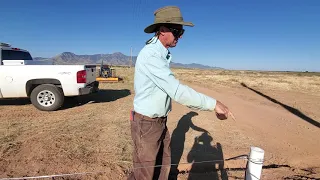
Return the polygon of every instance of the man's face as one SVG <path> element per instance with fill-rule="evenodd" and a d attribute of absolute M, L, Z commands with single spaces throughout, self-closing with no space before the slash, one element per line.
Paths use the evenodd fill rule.
<path fill-rule="evenodd" d="M 175 47 L 177 45 L 179 37 L 180 38 L 181 38 L 184 32 L 183 27 L 182 25 L 173 25 L 172 23 L 172 25 L 164 27 L 163 26 L 163 31 L 164 39 L 166 39 L 166 43 L 167 47 Z"/>

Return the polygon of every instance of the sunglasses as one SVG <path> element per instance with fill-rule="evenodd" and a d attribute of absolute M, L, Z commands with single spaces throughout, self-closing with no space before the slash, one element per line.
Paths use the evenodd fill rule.
<path fill-rule="evenodd" d="M 183 35 L 185 30 L 183 29 L 177 29 L 168 27 L 168 28 L 172 33 L 174 36 L 174 37 L 178 38 Z"/>

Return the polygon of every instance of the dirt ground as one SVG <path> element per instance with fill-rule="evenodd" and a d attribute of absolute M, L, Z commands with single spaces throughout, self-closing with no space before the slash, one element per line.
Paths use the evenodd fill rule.
<path fill-rule="evenodd" d="M 320 106 L 319 75 L 314 76 L 286 75 L 277 74 L 278 79 L 273 79 L 272 83 L 263 79 L 270 79 L 271 75 L 262 74 L 259 78 L 254 74 L 250 80 L 248 73 L 239 78 L 236 73 L 222 74 L 213 73 L 208 75 L 208 71 L 190 70 L 175 70 L 178 78 L 191 87 L 200 92 L 215 98 L 226 104 L 232 111 L 236 117 L 236 121 L 229 119 L 224 121 L 218 120 L 212 112 L 195 111 L 174 102 L 173 109 L 168 119 L 168 127 L 172 136 L 172 161 L 180 163 L 178 179 L 184 180 L 197 179 L 243 179 L 245 174 L 246 160 L 222 160 L 241 155 L 248 155 L 252 146 L 263 148 L 265 155 L 261 179 L 320 179 Z M 49 175 L 60 174 L 70 174 L 56 179 L 126 179 L 131 167 L 131 160 L 132 144 L 130 135 L 129 112 L 132 108 L 134 95 L 133 86 L 133 69 L 119 69 L 118 74 L 124 76 L 124 82 L 115 84 L 101 84 L 99 93 L 93 95 L 76 98 L 67 98 L 61 110 L 53 112 L 45 112 L 39 111 L 32 106 L 28 100 L 21 99 L 15 100 L 0 100 L 0 178 Z M 212 161 L 219 160 L 215 163 L 191 163 L 202 161 Z M 218 82 L 207 77 L 219 77 Z M 289 85 L 283 85 L 285 80 Z M 201 80 L 198 76 L 206 77 Z M 296 85 L 295 82 L 305 83 Z M 298 89 L 298 85 L 305 89 Z M 84 173 L 71 175 L 73 173 Z"/>

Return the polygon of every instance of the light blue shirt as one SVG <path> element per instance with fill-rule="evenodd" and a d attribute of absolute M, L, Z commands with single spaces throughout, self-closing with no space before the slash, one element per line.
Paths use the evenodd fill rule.
<path fill-rule="evenodd" d="M 155 37 L 150 44 L 145 45 L 143 49 L 139 52 L 135 66 L 134 83 L 135 96 L 134 97 L 134 111 L 151 118 L 167 116 L 172 109 L 172 100 L 173 100 L 192 109 L 201 110 L 213 111 L 216 104 L 216 100 L 196 91 L 189 87 L 180 83 L 175 77 L 169 66 L 172 56 L 168 50 L 163 45 L 158 38 Z"/>

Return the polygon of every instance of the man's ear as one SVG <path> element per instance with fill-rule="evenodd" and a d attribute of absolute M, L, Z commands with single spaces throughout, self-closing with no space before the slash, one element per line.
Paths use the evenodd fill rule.
<path fill-rule="evenodd" d="M 160 26 L 159 31 L 159 35 L 162 35 L 163 37 L 164 33 L 165 31 L 166 33 L 166 30 L 164 26 Z"/>

